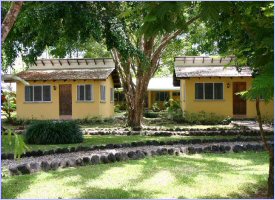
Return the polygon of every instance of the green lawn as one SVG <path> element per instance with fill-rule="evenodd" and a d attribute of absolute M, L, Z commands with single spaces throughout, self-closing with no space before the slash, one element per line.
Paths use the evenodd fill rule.
<path fill-rule="evenodd" d="M 135 160 L 111 164 L 104 164 L 74 168 L 60 169 L 56 171 L 42 172 L 30 175 L 16 176 L 7 176 L 2 178 L 2 198 L 63 198 L 245 198 L 254 197 L 258 190 L 265 191 L 268 173 L 268 155 L 264 152 L 259 153 L 247 152 L 245 153 L 209 154 L 198 154 L 192 155 L 151 157 L 141 160 Z"/>
<path fill-rule="evenodd" d="M 93 136 L 89 135 L 85 135 L 84 138 L 84 142 L 82 143 L 72 144 L 68 144 L 46 145 L 28 145 L 29 149 L 30 147 L 30 151 L 33 150 L 47 150 L 66 147 L 87 146 L 95 145 L 110 144 L 110 143 L 115 144 L 128 143 L 142 141 L 155 140 L 162 141 L 177 140 L 184 139 L 189 140 L 187 139 L 215 138 L 231 138 L 236 136 L 146 136 L 136 135 L 126 136 L 104 135 L 95 135 Z M 14 144 L 13 142 L 10 146 L 6 135 L 2 135 L 2 144 L 1 149 L 3 153 L 12 152 L 14 151 Z"/>

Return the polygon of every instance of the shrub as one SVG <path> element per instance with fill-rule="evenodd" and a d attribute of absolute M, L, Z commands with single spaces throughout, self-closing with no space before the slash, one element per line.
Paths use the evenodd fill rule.
<path fill-rule="evenodd" d="M 161 110 L 161 106 L 159 102 L 155 102 L 152 106 L 152 110 L 155 112 L 159 112 Z"/>
<path fill-rule="evenodd" d="M 197 113 L 193 113 L 185 112 L 184 114 L 184 118 L 185 122 L 189 123 L 190 124 L 194 124 L 211 125 L 222 124 L 229 123 L 227 122 L 231 120 L 229 120 L 223 116 L 215 114 L 216 113 L 207 113 L 203 111 Z"/>
<path fill-rule="evenodd" d="M 27 143 L 32 144 L 62 144 L 75 143 L 79 143 L 83 141 L 83 135 L 79 126 L 76 122 L 72 121 L 36 121 L 38 122 L 33 122 L 27 129 L 25 136 L 25 139 Z"/>
<path fill-rule="evenodd" d="M 122 112 L 126 111 L 127 107 L 127 104 L 125 103 L 119 103 L 115 105 L 115 112 L 119 112 L 117 113 Z"/>
<path fill-rule="evenodd" d="M 103 118 L 99 116 L 95 117 L 87 117 L 80 119 L 73 120 L 78 124 L 80 125 L 95 124 L 110 124 L 115 122 L 115 119 L 111 117 L 107 118 Z"/>
<path fill-rule="evenodd" d="M 183 116 L 183 112 L 181 108 L 180 103 L 179 101 L 176 101 L 172 99 L 170 101 L 170 106 L 168 108 L 168 119 L 169 119 L 175 122 L 180 123 L 184 122 L 185 121 Z"/>
<path fill-rule="evenodd" d="M 16 112 L 16 95 L 12 92 L 3 92 L 1 96 L 2 102 L 1 101 L 2 105 L 1 103 L 1 109 L 3 113 L 6 117 L 8 122 L 12 122 L 13 121 L 12 114 L 15 110 Z"/>
<path fill-rule="evenodd" d="M 149 118 L 158 118 L 159 114 L 156 112 L 145 111 L 144 113 L 144 117 Z"/>
<path fill-rule="evenodd" d="M 270 116 L 266 115 L 263 115 L 262 118 L 263 123 L 270 125 L 274 125 L 274 118 Z"/>

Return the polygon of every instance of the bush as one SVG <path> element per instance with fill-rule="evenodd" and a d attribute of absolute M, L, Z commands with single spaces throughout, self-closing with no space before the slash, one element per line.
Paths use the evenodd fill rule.
<path fill-rule="evenodd" d="M 161 110 L 161 106 L 159 102 L 155 102 L 152 106 L 152 110 L 155 112 L 159 112 Z"/>
<path fill-rule="evenodd" d="M 87 117 L 82 119 L 78 119 L 74 120 L 77 124 L 81 125 L 92 124 L 110 124 L 115 122 L 115 119 L 111 117 L 107 118 L 103 118 L 99 116 L 97 117 Z"/>
<path fill-rule="evenodd" d="M 171 99 L 170 102 L 170 106 L 168 108 L 168 119 L 169 119 L 175 122 L 180 123 L 184 122 L 185 121 L 183 116 L 183 112 L 181 108 L 180 103 L 179 101 L 175 101 Z"/>
<path fill-rule="evenodd" d="M 156 112 L 145 111 L 144 113 L 144 117 L 149 118 L 158 118 L 159 114 Z"/>
<path fill-rule="evenodd" d="M 225 118 L 224 116 L 218 115 L 214 113 L 207 113 L 203 111 L 197 113 L 193 113 L 185 112 L 184 114 L 184 118 L 185 122 L 189 123 L 190 124 L 197 124 L 208 125 L 225 124 L 229 122 L 230 122 L 229 118 Z"/>
<path fill-rule="evenodd" d="M 125 103 L 119 103 L 115 105 L 115 112 L 119 112 L 117 113 L 122 112 L 126 111 L 127 107 L 127 104 Z"/>
<path fill-rule="evenodd" d="M 13 121 L 12 114 L 15 110 L 16 112 L 16 95 L 12 92 L 3 92 L 1 95 L 1 109 L 2 113 L 6 116 L 7 120 L 7 121 L 11 123 Z"/>
<path fill-rule="evenodd" d="M 38 122 L 33 122 L 27 129 L 25 136 L 25 139 L 27 143 L 32 144 L 60 144 L 79 143 L 83 141 L 83 135 L 81 130 L 77 123 L 73 121 L 36 121 Z"/>

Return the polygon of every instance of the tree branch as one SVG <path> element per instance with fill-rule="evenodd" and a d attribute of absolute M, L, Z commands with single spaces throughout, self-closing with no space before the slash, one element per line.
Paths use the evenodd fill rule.
<path fill-rule="evenodd" d="M 260 109 L 259 102 L 259 97 L 257 97 L 256 100 L 256 104 L 257 118 L 259 125 L 260 130 L 260 134 L 266 150 L 267 150 L 270 156 L 273 156 L 273 151 L 268 144 L 266 139 L 265 136 L 264 131 L 262 125 L 262 121 Z"/>
<path fill-rule="evenodd" d="M 5 17 L 1 26 L 1 32 L 2 30 L 1 37 L 1 43 L 2 45 L 6 38 L 13 26 L 15 22 L 23 4 L 23 1 L 19 1 L 15 2 L 12 2 L 11 6 L 8 12 Z"/>
<path fill-rule="evenodd" d="M 175 39 L 178 35 L 182 34 L 184 30 L 177 30 L 170 34 L 167 34 L 162 40 L 162 41 L 158 47 L 157 47 L 155 52 L 154 53 L 153 58 L 156 57 L 157 57 L 161 54 L 162 50 L 166 47 L 171 40 Z M 197 20 L 200 16 L 200 15 L 197 16 L 189 20 L 186 24 L 186 26 L 190 25 L 191 24 Z"/>

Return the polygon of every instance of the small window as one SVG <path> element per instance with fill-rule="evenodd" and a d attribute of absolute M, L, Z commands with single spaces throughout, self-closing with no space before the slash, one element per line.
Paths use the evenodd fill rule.
<path fill-rule="evenodd" d="M 212 100 L 222 100 L 223 98 L 223 83 L 195 83 L 195 99 L 201 100 L 199 99 Z"/>
<path fill-rule="evenodd" d="M 204 99 L 204 98 L 203 83 L 195 83 L 195 99 Z"/>
<path fill-rule="evenodd" d="M 214 83 L 214 99 L 223 99 L 223 83 Z"/>
<path fill-rule="evenodd" d="M 110 102 L 114 102 L 114 88 L 110 88 Z"/>
<path fill-rule="evenodd" d="M 25 100 L 26 102 L 30 102 L 33 101 L 33 86 L 25 86 Z"/>
<path fill-rule="evenodd" d="M 42 87 L 40 86 L 34 86 L 34 90 L 33 88 L 34 92 L 34 101 L 42 101 Z"/>
<path fill-rule="evenodd" d="M 90 85 L 85 85 L 85 100 L 87 101 L 91 101 L 92 99 L 92 86 Z"/>
<path fill-rule="evenodd" d="M 205 99 L 213 99 L 213 89 L 214 91 L 213 87 L 213 83 L 206 83 L 204 84 L 205 90 Z"/>
<path fill-rule="evenodd" d="M 43 101 L 51 101 L 51 87 L 49 86 L 43 86 Z"/>
<path fill-rule="evenodd" d="M 47 85 L 43 86 L 39 85 L 34 85 L 36 86 L 25 86 L 25 101 L 28 102 L 47 102 L 51 101 L 51 86 Z"/>
<path fill-rule="evenodd" d="M 156 92 L 156 98 L 155 96 L 156 101 L 161 102 L 170 100 L 169 99 L 169 93 L 167 92 Z"/>
<path fill-rule="evenodd" d="M 92 101 L 93 99 L 93 88 L 91 84 L 87 84 L 85 85 L 78 85 L 77 88 L 77 100 L 80 101 Z"/>
<path fill-rule="evenodd" d="M 101 101 L 105 102 L 106 100 L 106 86 L 102 85 L 100 87 L 100 95 L 101 99 L 100 97 Z"/>

